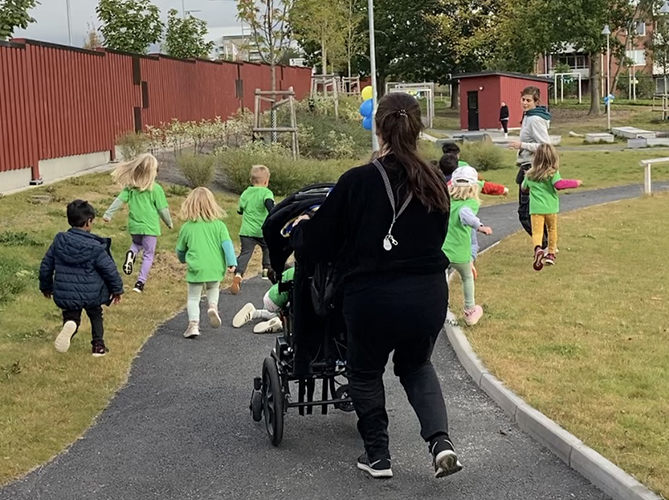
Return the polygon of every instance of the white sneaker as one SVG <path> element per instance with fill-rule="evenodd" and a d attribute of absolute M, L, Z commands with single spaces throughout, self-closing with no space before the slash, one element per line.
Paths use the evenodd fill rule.
<path fill-rule="evenodd" d="M 259 323 L 254 327 L 253 332 L 256 333 L 274 333 L 279 332 L 283 330 L 283 325 L 281 319 L 278 317 L 274 317 L 267 321 Z"/>
<path fill-rule="evenodd" d="M 232 324 L 234 328 L 239 328 L 245 324 L 251 321 L 254 317 L 256 310 L 255 306 L 251 303 L 247 303 L 246 305 L 242 307 L 238 313 L 234 316 Z"/>
<path fill-rule="evenodd" d="M 67 352 L 70 346 L 71 340 L 75 333 L 76 333 L 77 327 L 76 323 L 73 321 L 67 321 L 63 326 L 60 333 L 55 340 L 54 344 L 56 351 L 63 353 Z"/>
<path fill-rule="evenodd" d="M 184 332 L 183 336 L 186 338 L 192 338 L 197 337 L 200 335 L 199 328 L 199 321 L 190 321 L 187 330 Z"/>
<path fill-rule="evenodd" d="M 217 306 L 213 305 L 208 309 L 208 315 L 211 327 L 214 328 L 219 328 L 222 324 L 220 316 L 217 309 Z"/>

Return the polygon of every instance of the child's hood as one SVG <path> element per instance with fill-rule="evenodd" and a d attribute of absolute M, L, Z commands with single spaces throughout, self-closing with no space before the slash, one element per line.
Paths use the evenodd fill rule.
<path fill-rule="evenodd" d="M 55 250 L 58 258 L 68 265 L 80 265 L 93 259 L 101 251 L 109 251 L 111 243 L 110 239 L 101 237 L 77 228 L 73 228 L 65 232 L 58 233 L 54 241 Z"/>

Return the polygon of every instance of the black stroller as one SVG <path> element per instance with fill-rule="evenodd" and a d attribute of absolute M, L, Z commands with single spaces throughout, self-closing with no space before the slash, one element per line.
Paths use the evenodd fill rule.
<path fill-rule="evenodd" d="M 289 234 L 295 219 L 300 215 L 316 211 L 325 199 L 334 184 L 319 184 L 307 187 L 291 195 L 275 207 L 263 226 L 263 234 L 269 249 L 272 268 L 276 274 L 281 292 L 289 291 L 289 303 L 281 313 L 285 333 L 276 338 L 276 344 L 270 355 L 264 359 L 261 377 L 254 377 L 250 408 L 253 420 L 259 422 L 263 419 L 272 444 L 277 447 L 282 440 L 285 414 L 289 408 L 299 408 L 299 415 L 312 414 L 314 407 L 321 407 L 322 414 L 326 414 L 329 405 L 346 412 L 355 410 L 347 392 L 348 386 L 344 377 L 346 353 L 346 333 L 337 291 L 338 273 L 336 265 L 314 264 L 297 254 L 295 258 L 295 271 L 293 282 L 282 282 L 281 278 L 288 259 L 293 252 Z M 318 380 L 322 381 L 320 399 L 314 399 Z M 291 394 L 291 385 L 297 388 L 297 402 Z"/>

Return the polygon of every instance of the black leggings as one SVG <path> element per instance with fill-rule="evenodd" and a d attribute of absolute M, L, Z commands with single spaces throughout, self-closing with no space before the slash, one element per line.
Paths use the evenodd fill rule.
<path fill-rule="evenodd" d="M 518 210 L 519 220 L 522 226 L 529 235 L 532 236 L 532 228 L 530 212 L 530 196 L 528 192 L 523 192 L 521 185 L 523 181 L 525 173 L 530 169 L 531 165 L 530 163 L 525 163 L 519 166 L 519 171 L 517 175 L 516 181 L 519 186 L 519 206 Z M 547 248 L 548 244 L 548 237 L 547 226 L 544 226 L 544 232 L 542 246 L 543 248 Z"/>
<path fill-rule="evenodd" d="M 358 418 L 358 429 L 363 439 L 366 451 L 371 461 L 385 457 L 389 458 L 388 416 L 386 411 L 383 375 L 390 353 L 394 351 L 393 357 L 394 369 L 420 422 L 422 438 L 427 441 L 438 435 L 448 435 L 448 424 L 446 408 L 439 380 L 430 359 L 438 336 L 443 327 L 447 312 L 448 288 L 444 272 L 434 275 L 390 275 L 366 277 L 364 283 L 356 282 L 354 288 L 348 285 L 344 298 L 343 311 L 348 333 L 348 366 L 349 390 Z"/>

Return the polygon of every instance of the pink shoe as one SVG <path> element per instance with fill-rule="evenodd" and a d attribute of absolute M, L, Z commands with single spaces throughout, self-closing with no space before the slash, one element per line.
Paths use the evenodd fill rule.
<path fill-rule="evenodd" d="M 536 271 L 540 271 L 543 269 L 544 265 L 543 258 L 544 260 L 544 250 L 540 247 L 537 246 L 535 250 L 534 260 L 533 265 L 534 270 Z"/>
<path fill-rule="evenodd" d="M 556 257 L 555 254 L 549 253 L 544 257 L 543 261 L 544 265 L 548 265 L 551 266 L 555 264 Z"/>
<path fill-rule="evenodd" d="M 468 326 L 474 326 L 480 320 L 483 315 L 483 310 L 481 306 L 477 305 L 474 308 L 464 311 L 465 321 Z"/>

